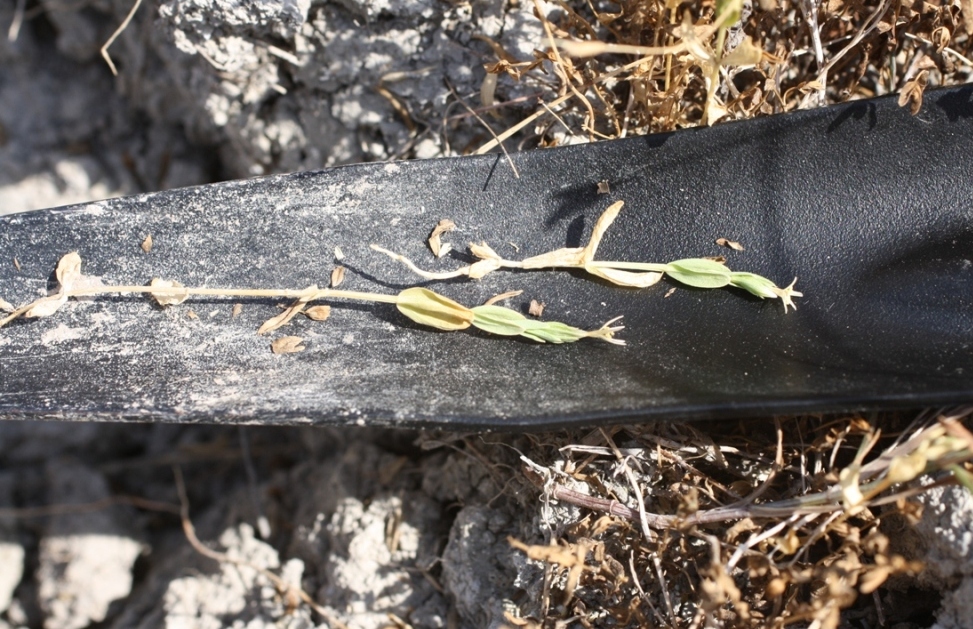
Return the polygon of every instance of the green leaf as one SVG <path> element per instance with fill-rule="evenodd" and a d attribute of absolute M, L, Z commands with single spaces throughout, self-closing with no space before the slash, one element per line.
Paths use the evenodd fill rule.
<path fill-rule="evenodd" d="M 493 305 L 485 305 L 472 308 L 473 317 L 472 324 L 478 328 L 493 334 L 511 336 L 520 335 L 525 331 L 528 321 L 523 315 L 511 309 Z"/>
<path fill-rule="evenodd" d="M 586 337 L 589 334 L 585 331 L 563 323 L 555 321 L 535 321 L 527 320 L 527 327 L 522 335 L 533 340 L 540 342 L 546 342 L 558 344 L 574 342 Z"/>
<path fill-rule="evenodd" d="M 672 278 L 688 286 L 699 288 L 720 288 L 731 283 L 731 271 L 725 266 L 712 260 L 696 258 L 675 261 L 666 265 L 666 273 Z"/>

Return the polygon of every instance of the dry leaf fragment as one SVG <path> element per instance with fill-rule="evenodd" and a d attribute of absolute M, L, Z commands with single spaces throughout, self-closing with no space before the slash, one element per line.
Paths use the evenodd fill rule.
<path fill-rule="evenodd" d="M 161 306 L 177 305 L 185 301 L 189 296 L 183 285 L 176 281 L 169 281 L 155 278 L 151 281 L 150 286 L 159 290 L 150 291 L 150 294 L 157 302 Z"/>
<path fill-rule="evenodd" d="M 62 292 L 42 298 L 34 302 L 30 308 L 22 315 L 26 318 L 39 318 L 49 316 L 55 313 L 67 300 L 67 294 L 63 292 Z"/>
<path fill-rule="evenodd" d="M 323 321 L 329 318 L 331 311 L 331 307 L 327 305 L 318 305 L 307 309 L 304 313 L 309 319 L 316 321 Z"/>
<path fill-rule="evenodd" d="M 678 289 L 675 287 L 671 287 L 665 294 L 663 298 L 668 298 L 672 296 L 676 291 Z"/>
<path fill-rule="evenodd" d="M 715 242 L 717 245 L 727 247 L 736 251 L 743 251 L 744 249 L 743 245 L 736 241 L 733 241 L 722 237 L 716 239 Z"/>
<path fill-rule="evenodd" d="M 469 249 L 472 255 L 481 260 L 500 260 L 501 258 L 491 247 L 484 242 L 478 244 L 474 243 L 469 243 Z"/>
<path fill-rule="evenodd" d="M 13 259 L 13 264 L 15 268 L 19 271 L 21 271 L 21 264 L 18 259 L 15 256 Z"/>
<path fill-rule="evenodd" d="M 428 239 L 428 244 L 434 255 L 438 258 L 442 257 L 451 248 L 447 245 L 445 249 L 440 239 L 442 234 L 453 230 L 457 227 L 451 219 L 443 219 L 433 229 Z"/>
<path fill-rule="evenodd" d="M 143 241 L 140 246 L 144 253 L 148 253 L 152 250 L 153 244 L 152 234 L 148 234 Z"/>
<path fill-rule="evenodd" d="M 345 275 L 346 269 L 342 266 L 338 266 L 333 269 L 331 276 L 331 287 L 334 288 L 338 286 L 343 282 Z"/>
<path fill-rule="evenodd" d="M 293 336 L 286 336 L 274 340 L 271 344 L 271 349 L 274 354 L 283 354 L 300 352 L 306 349 L 303 344 L 303 340 L 301 337 Z"/>
<path fill-rule="evenodd" d="M 916 115 L 922 107 L 923 93 L 927 83 L 928 71 L 924 70 L 917 74 L 914 78 L 906 82 L 898 98 L 898 105 L 901 107 L 908 105 L 912 115 Z"/>
<path fill-rule="evenodd" d="M 242 304 L 238 303 L 236 303 L 233 307 L 231 315 L 232 318 L 235 318 L 241 314 L 243 308 Z"/>
<path fill-rule="evenodd" d="M 764 53 L 762 49 L 754 44 L 750 36 L 745 36 L 738 46 L 722 58 L 721 64 L 726 67 L 731 67 L 750 66 L 758 64 L 762 60 Z"/>
<path fill-rule="evenodd" d="M 486 300 L 483 305 L 491 305 L 495 304 L 500 301 L 521 295 L 524 292 L 521 290 L 513 290 L 498 294 Z"/>
<path fill-rule="evenodd" d="M 599 181 L 597 185 L 597 194 L 610 194 L 610 187 L 608 181 Z"/>
<path fill-rule="evenodd" d="M 531 316 L 541 317 L 544 310 L 546 304 L 535 300 L 531 300 L 529 307 L 528 312 Z"/>
<path fill-rule="evenodd" d="M 82 275 L 80 269 L 82 261 L 78 252 L 70 252 L 60 259 L 55 273 L 61 288 L 62 292 L 70 291 L 76 282 L 81 279 Z"/>
<path fill-rule="evenodd" d="M 187 311 L 187 318 L 188 318 L 192 320 L 198 320 L 199 318 L 197 314 L 192 310 L 188 310 L 190 311 Z"/>
<path fill-rule="evenodd" d="M 299 299 L 289 306 L 281 313 L 264 322 L 258 329 L 258 334 L 262 335 L 275 330 L 285 325 L 298 314 L 302 312 L 308 301 Z"/>
<path fill-rule="evenodd" d="M 343 252 L 340 247 L 336 246 L 334 249 L 334 256 L 336 260 L 341 261 L 345 258 Z"/>
<path fill-rule="evenodd" d="M 15 310 L 14 306 L 5 300 L 0 297 L 0 311 L 11 312 Z"/>

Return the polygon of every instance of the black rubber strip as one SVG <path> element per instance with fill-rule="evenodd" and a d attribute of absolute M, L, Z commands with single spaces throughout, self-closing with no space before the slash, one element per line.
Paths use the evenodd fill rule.
<path fill-rule="evenodd" d="M 524 310 L 531 299 L 546 303 L 543 317 L 590 329 L 623 314 L 625 348 L 589 340 L 567 345 L 544 345 L 472 331 L 445 333 L 418 327 L 389 305 L 335 305 L 327 323 L 300 318 L 270 337 L 294 334 L 307 340 L 304 353 L 275 356 L 255 328 L 278 311 L 273 300 L 244 301 L 241 315 L 231 317 L 232 300 L 193 301 L 162 311 L 143 297 L 104 297 L 70 304 L 50 318 L 15 322 L 0 331 L 0 417 L 280 424 L 293 423 L 410 425 L 501 429 L 859 409 L 903 408 L 969 402 L 973 393 L 973 88 L 926 93 L 924 109 L 915 117 L 886 98 L 702 129 L 512 155 L 519 179 L 501 155 L 359 166 L 206 186 L 0 217 L 0 297 L 19 304 L 42 294 L 59 256 L 78 249 L 88 272 L 110 283 L 144 283 L 154 276 L 209 287 L 293 287 L 327 283 L 340 246 L 348 272 L 342 288 L 394 292 L 418 280 L 407 269 L 367 248 L 374 242 L 406 254 L 429 268 L 446 270 L 469 261 L 458 253 L 436 261 L 424 241 L 439 219 L 452 218 L 460 228 L 444 237 L 463 251 L 468 242 L 486 241 L 507 258 L 523 257 L 585 242 L 597 216 L 615 199 L 627 204 L 598 251 L 601 259 L 665 262 L 686 257 L 726 255 L 730 268 L 764 274 L 783 286 L 798 276 L 798 310 L 784 314 L 779 300 L 759 300 L 737 289 L 693 290 L 668 281 L 638 292 L 566 272 L 497 272 L 478 282 L 455 281 L 428 285 L 469 306 L 511 289 L 525 291 L 508 304 Z M 719 236 L 744 244 L 742 253 L 714 245 Z M 155 247 L 146 255 L 139 244 L 151 233 Z"/>

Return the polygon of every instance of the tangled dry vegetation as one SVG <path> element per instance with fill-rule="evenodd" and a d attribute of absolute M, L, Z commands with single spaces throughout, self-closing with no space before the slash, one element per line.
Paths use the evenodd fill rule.
<path fill-rule="evenodd" d="M 551 443 L 537 436 L 526 449 L 533 456 L 505 457 L 534 487 L 524 493 L 532 503 L 540 491 L 544 506 L 541 512 L 548 539 L 541 545 L 510 539 L 514 546 L 547 566 L 541 618 L 506 617 L 511 626 L 557 627 L 569 620 L 583 626 L 754 627 L 840 627 L 853 616 L 870 619 L 867 626 L 892 626 L 897 619 L 878 594 L 890 577 L 901 574 L 899 588 L 923 566 L 903 545 L 889 542 L 892 532 L 921 517 L 922 508 L 912 499 L 932 487 L 959 482 L 970 488 L 973 436 L 963 425 L 973 407 L 940 414 L 926 413 L 913 420 L 890 414 L 880 418 L 810 416 L 769 421 L 746 420 L 729 424 L 666 424 L 598 429 Z M 500 440 L 483 448 L 483 443 L 466 443 L 484 461 L 510 451 Z M 510 477 L 510 470 L 495 468 L 497 476 Z"/>
<path fill-rule="evenodd" d="M 901 104 L 918 112 L 924 88 L 965 83 L 971 79 L 970 47 L 973 30 L 973 1 L 905 2 L 894 0 L 708 0 L 686 4 L 667 0 L 622 0 L 618 2 L 553 2 L 557 9 L 545 12 L 536 0 L 535 13 L 543 23 L 549 44 L 529 59 L 518 59 L 490 40 L 497 61 L 489 64 L 480 99 L 486 107 L 502 107 L 503 86 L 511 80 L 537 88 L 538 93 L 558 95 L 502 134 L 501 140 L 534 123 L 535 139 L 543 147 L 576 140 L 609 139 L 748 118 L 899 92 Z M 479 148 L 481 153 L 496 147 L 496 139 Z"/>

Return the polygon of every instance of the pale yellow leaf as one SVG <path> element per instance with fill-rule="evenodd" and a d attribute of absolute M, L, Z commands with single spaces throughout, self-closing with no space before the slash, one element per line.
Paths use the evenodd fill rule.
<path fill-rule="evenodd" d="M 617 285 L 635 288 L 646 288 L 655 284 L 660 281 L 662 277 L 662 273 L 656 272 L 636 272 L 586 265 L 585 270 L 592 274 L 607 280 Z"/>
<path fill-rule="evenodd" d="M 486 300 L 483 305 L 492 305 L 504 300 L 514 297 L 518 296 L 524 292 L 521 290 L 514 290 L 512 291 L 508 291 L 494 296 Z"/>
<path fill-rule="evenodd" d="M 271 349 L 274 354 L 279 354 L 294 353 L 302 351 L 306 349 L 303 344 L 303 340 L 301 337 L 293 336 L 286 336 L 274 340 L 271 344 Z"/>
<path fill-rule="evenodd" d="M 66 302 L 68 298 L 66 293 L 61 292 L 56 294 L 45 297 L 34 302 L 29 309 L 22 315 L 27 318 L 39 318 L 49 316 L 53 314 Z"/>
<path fill-rule="evenodd" d="M 152 250 L 153 242 L 152 235 L 149 233 L 143 241 L 140 246 L 144 253 L 148 253 Z"/>
<path fill-rule="evenodd" d="M 526 259 L 521 262 L 521 268 L 528 269 L 535 269 L 566 266 L 577 266 L 582 264 L 581 259 L 584 252 L 584 248 L 562 248 L 532 257 Z"/>
<path fill-rule="evenodd" d="M 157 302 L 161 306 L 177 305 L 185 301 L 189 296 L 183 285 L 176 281 L 163 280 L 159 278 L 155 278 L 150 282 L 150 286 L 157 289 L 150 292 L 150 294 Z"/>
<path fill-rule="evenodd" d="M 468 276 L 472 279 L 480 279 L 489 273 L 498 269 L 501 267 L 500 261 L 493 259 L 482 259 L 468 267 Z"/>
<path fill-rule="evenodd" d="M 587 245 L 583 249 L 581 254 L 580 263 L 585 264 L 593 260 L 601 240 L 607 230 L 611 225 L 624 205 L 624 201 L 618 201 L 606 209 L 597 220 L 594 226 L 591 237 Z"/>

